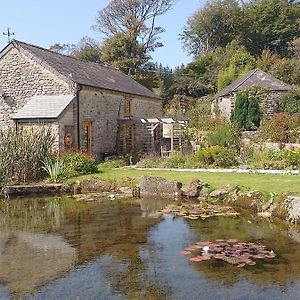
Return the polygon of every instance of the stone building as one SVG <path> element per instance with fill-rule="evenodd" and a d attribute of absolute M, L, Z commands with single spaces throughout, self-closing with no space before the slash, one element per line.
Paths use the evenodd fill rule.
<path fill-rule="evenodd" d="M 263 113 L 269 117 L 278 112 L 279 104 L 279 98 L 282 93 L 286 92 L 293 87 L 289 85 L 267 73 L 259 69 L 254 69 L 249 72 L 232 83 L 215 95 L 213 100 L 212 109 L 215 114 L 217 109 L 222 116 L 229 119 L 234 108 L 236 96 L 238 92 L 254 86 L 259 87 L 265 90 L 266 94 L 261 104 L 263 107 Z"/>
<path fill-rule="evenodd" d="M 52 127 L 57 137 L 57 145 L 60 150 L 69 149 L 78 149 L 92 153 L 99 159 L 106 153 L 127 153 L 144 143 L 143 130 L 139 130 L 139 122 L 133 121 L 143 118 L 158 118 L 162 116 L 162 101 L 160 97 L 121 72 L 100 64 L 81 60 L 53 52 L 40 47 L 14 40 L 0 52 L 0 130 L 12 125 L 21 126 L 39 126 L 46 124 Z"/>

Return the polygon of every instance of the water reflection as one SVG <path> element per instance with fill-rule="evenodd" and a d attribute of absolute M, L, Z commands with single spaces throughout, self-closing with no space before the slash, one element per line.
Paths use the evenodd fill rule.
<path fill-rule="evenodd" d="M 283 299 L 296 298 L 300 293 L 299 226 L 286 226 L 286 224 L 274 224 L 266 221 L 260 222 L 250 216 L 246 218 L 214 218 L 203 221 L 194 221 L 168 217 L 163 220 L 154 217 L 153 212 L 165 206 L 166 202 L 152 199 L 144 199 L 139 203 L 132 200 L 108 201 L 76 201 L 72 199 L 38 199 L 33 200 L 0 201 L 0 299 L 15 298 L 42 299 L 192 299 Z M 277 253 L 278 257 L 274 261 L 260 262 L 255 266 L 240 269 L 218 261 L 210 261 L 202 263 L 190 263 L 187 257 L 180 256 L 180 250 L 200 239 L 214 240 L 220 238 L 236 238 L 240 240 L 261 242 Z"/>

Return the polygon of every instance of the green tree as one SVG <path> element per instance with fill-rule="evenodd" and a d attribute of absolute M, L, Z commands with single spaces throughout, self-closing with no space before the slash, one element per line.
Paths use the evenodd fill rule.
<path fill-rule="evenodd" d="M 249 97 L 248 114 L 247 113 L 246 125 L 246 129 L 249 130 L 253 130 L 257 129 L 260 125 L 261 121 L 261 110 L 259 106 L 258 101 L 253 97 Z"/>
<path fill-rule="evenodd" d="M 289 114 L 296 113 L 300 113 L 300 87 L 295 87 L 297 88 L 292 89 L 288 92 L 282 95 L 280 99 L 280 108 L 282 112 L 291 113 Z"/>
<path fill-rule="evenodd" d="M 239 39 L 239 34 L 243 25 L 242 13 L 239 1 L 235 0 L 210 0 L 212 1 L 207 1 L 203 8 L 202 8 L 197 11 L 188 19 L 187 24 L 184 28 L 183 32 L 180 36 L 187 51 L 195 56 L 197 56 L 214 50 L 218 47 L 224 47 L 235 39 Z"/>
<path fill-rule="evenodd" d="M 247 1 L 227 0 L 211 0 L 206 2 L 203 8 L 197 11 L 189 18 L 181 36 L 184 45 L 190 54 L 197 56 L 213 50 L 219 47 L 225 47 L 235 39 L 240 45 L 244 45 L 249 52 L 256 57 L 260 55 L 264 49 L 269 49 L 273 52 L 283 56 L 290 54 L 289 46 L 291 41 L 300 36 L 300 4 L 294 1 L 280 0 L 251 0 Z"/>
<path fill-rule="evenodd" d="M 126 51 L 125 59 L 129 65 L 128 59 L 131 58 L 132 64 L 132 68 L 142 64 L 146 58 L 150 59 L 150 53 L 154 51 L 156 48 L 164 46 L 159 41 L 159 36 L 164 30 L 162 27 L 156 26 L 157 17 L 166 13 L 174 5 L 174 0 L 159 0 L 155 1 L 151 0 L 112 0 L 105 8 L 98 11 L 96 21 L 96 25 L 92 27 L 97 31 L 105 35 L 107 44 L 111 46 L 116 46 L 120 41 L 123 53 Z M 110 55 L 110 59 L 113 59 L 114 55 Z M 119 57 L 117 54 L 117 60 Z"/>
<path fill-rule="evenodd" d="M 244 15 L 247 20 L 247 23 L 251 25 L 251 30 L 248 30 L 248 34 L 245 34 L 246 39 L 242 42 L 250 52 L 252 54 L 256 56 L 260 55 L 264 49 L 269 49 L 273 52 L 278 54 L 284 56 L 289 54 L 289 44 L 295 38 L 300 37 L 300 8 L 299 4 L 284 0 L 252 0 L 244 5 Z"/>
<path fill-rule="evenodd" d="M 247 127 L 247 118 L 248 114 L 249 100 L 247 94 L 244 92 L 239 92 L 236 97 L 235 106 L 233 112 L 232 111 L 231 121 L 235 124 L 240 128 L 242 129 L 246 129 Z"/>
<path fill-rule="evenodd" d="M 225 68 L 219 71 L 218 78 L 218 90 L 222 89 L 233 81 L 239 77 L 243 75 L 255 67 L 256 63 L 256 61 L 254 57 L 244 48 L 246 47 L 240 47 L 233 51 L 232 51 L 227 46 L 227 51 L 231 51 L 229 53 L 231 56 L 229 60 L 229 65 Z"/>
<path fill-rule="evenodd" d="M 246 130 L 255 130 L 260 126 L 262 113 L 257 100 L 254 96 L 248 96 L 247 92 L 243 91 L 238 93 L 236 97 L 235 107 L 232 113 L 231 119 L 232 123 L 239 127 L 238 128 Z"/>

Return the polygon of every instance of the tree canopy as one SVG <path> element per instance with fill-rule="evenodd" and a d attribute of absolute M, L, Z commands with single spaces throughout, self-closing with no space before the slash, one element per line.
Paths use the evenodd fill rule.
<path fill-rule="evenodd" d="M 235 0 L 211 0 L 206 2 L 203 8 L 195 12 L 189 19 L 181 35 L 182 40 L 186 49 L 192 54 L 196 56 L 207 52 L 212 51 L 218 47 L 223 47 L 235 40 L 240 44 L 245 46 L 250 53 L 255 56 L 259 56 L 264 49 L 269 49 L 273 52 L 283 56 L 289 54 L 289 43 L 295 38 L 300 37 L 300 9 L 299 5 L 296 1 L 278 0 L 251 0 L 243 2 Z"/>

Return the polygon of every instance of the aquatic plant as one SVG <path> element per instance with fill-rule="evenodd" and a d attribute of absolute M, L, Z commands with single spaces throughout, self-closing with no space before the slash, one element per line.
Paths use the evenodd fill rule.
<path fill-rule="evenodd" d="M 48 158 L 50 157 L 45 157 L 43 161 L 43 163 L 42 170 L 43 168 L 46 172 L 50 181 L 55 183 L 59 181 L 61 178 L 64 172 L 64 161 L 58 157 L 54 159 Z"/>
<path fill-rule="evenodd" d="M 0 181 L 0 185 L 7 182 L 16 183 L 26 182 L 39 180 L 43 177 L 42 162 L 43 158 L 49 155 L 52 150 L 55 140 L 51 128 L 46 126 L 41 126 L 43 127 L 27 128 L 20 127 L 17 131 L 15 128 L 10 128 L 6 130 L 0 130 Z"/>
<path fill-rule="evenodd" d="M 180 206 L 174 205 L 170 205 L 161 211 L 162 214 L 172 214 L 192 220 L 204 219 L 212 217 L 221 216 L 227 216 L 236 217 L 240 214 L 231 207 L 229 206 L 218 205 L 206 204 L 204 205 L 200 203 L 201 204 L 192 204 L 184 203 Z"/>
<path fill-rule="evenodd" d="M 274 259 L 276 255 L 273 250 L 267 250 L 265 245 L 252 243 L 253 242 L 240 242 L 235 239 L 229 239 L 227 240 L 219 239 L 214 242 L 208 241 L 200 241 L 193 245 L 186 248 L 179 253 L 186 256 L 193 255 L 190 259 L 190 261 L 195 262 L 200 262 L 207 261 L 213 259 L 221 260 L 235 266 L 239 267 L 243 267 L 247 265 L 254 265 L 256 264 L 255 260 L 262 259 Z"/>

